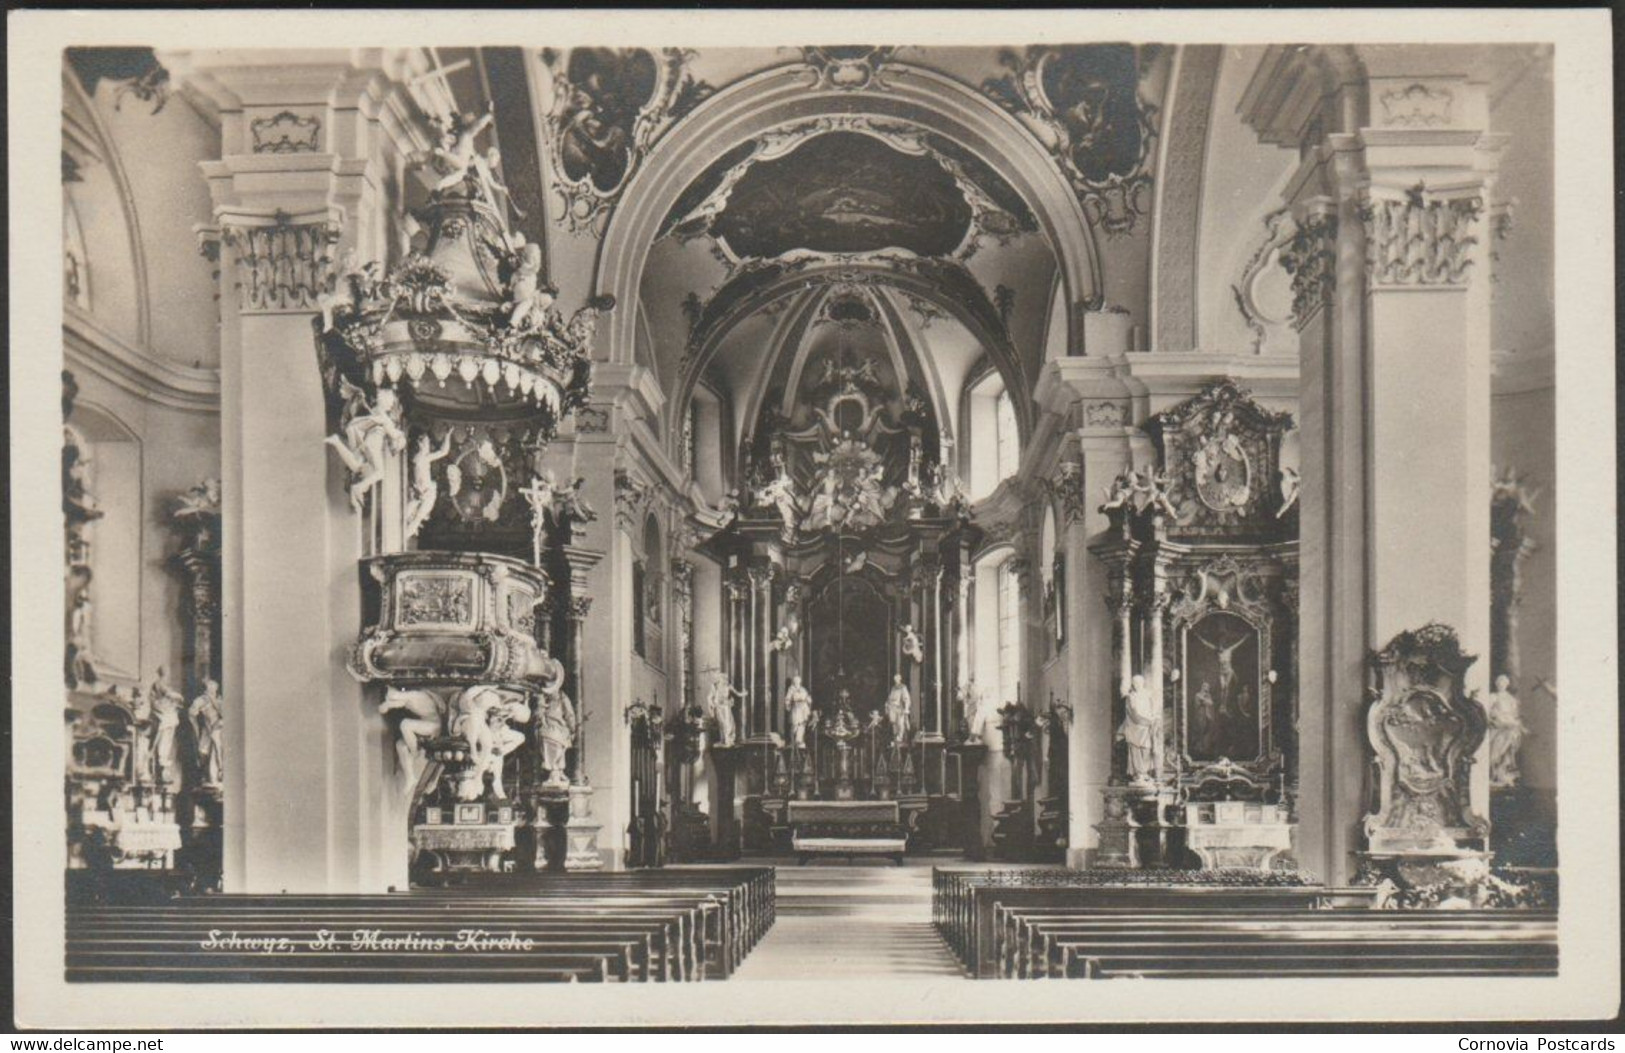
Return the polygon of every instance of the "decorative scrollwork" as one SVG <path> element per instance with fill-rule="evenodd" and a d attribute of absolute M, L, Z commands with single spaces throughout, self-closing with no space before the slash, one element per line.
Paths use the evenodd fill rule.
<path fill-rule="evenodd" d="M 1299 220 L 1293 233 L 1279 249 L 1277 258 L 1292 280 L 1292 301 L 1291 314 L 1295 327 L 1302 328 L 1330 301 L 1336 290 L 1336 246 L 1338 219 L 1336 213 L 1325 210 L 1316 210 Z"/>
<path fill-rule="evenodd" d="M 313 152 L 318 149 L 321 126 L 321 122 L 316 116 L 300 116 L 286 109 L 272 116 L 260 118 L 249 122 L 252 141 L 252 153 L 282 153 Z"/>

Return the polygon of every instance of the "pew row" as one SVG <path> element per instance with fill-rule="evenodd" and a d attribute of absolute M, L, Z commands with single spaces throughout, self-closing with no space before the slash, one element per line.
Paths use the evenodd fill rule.
<path fill-rule="evenodd" d="M 384 895 L 229 895 L 179 899 L 156 905 L 70 904 L 68 909 L 66 975 L 68 981 L 165 982 L 635 982 L 715 980 L 729 976 L 772 924 L 775 910 L 771 868 L 696 868 L 670 871 L 579 875 L 535 875 L 491 885 Z"/>

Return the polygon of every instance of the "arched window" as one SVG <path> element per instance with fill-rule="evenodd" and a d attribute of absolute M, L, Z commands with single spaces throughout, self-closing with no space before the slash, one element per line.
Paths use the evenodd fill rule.
<path fill-rule="evenodd" d="M 1020 604 L 1020 579 L 1013 549 L 1001 546 L 983 554 L 976 562 L 974 579 L 972 672 L 990 712 L 1015 700 L 1023 671 L 1022 618 Z"/>
<path fill-rule="evenodd" d="M 1003 480 L 1014 476 L 1019 471 L 1021 456 L 1020 438 L 1015 406 L 1001 376 L 995 371 L 991 371 L 971 386 L 967 404 L 969 453 L 968 488 L 972 500 L 978 500 L 992 493 Z"/>
<path fill-rule="evenodd" d="M 652 664 L 660 664 L 663 653 L 664 588 L 663 555 L 659 525 L 655 517 L 651 514 L 645 521 L 642 543 L 642 557 L 633 564 L 633 643 L 635 653 Z"/>
<path fill-rule="evenodd" d="M 1008 557 L 998 567 L 997 616 L 999 701 L 1001 705 L 1017 698 L 1021 676 L 1020 599 L 1019 581 L 1014 560 Z"/>

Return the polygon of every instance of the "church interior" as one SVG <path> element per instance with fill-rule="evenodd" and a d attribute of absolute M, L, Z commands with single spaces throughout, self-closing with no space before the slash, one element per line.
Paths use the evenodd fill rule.
<path fill-rule="evenodd" d="M 1546 976 L 1557 969 L 1553 95 L 1550 47 L 1079 44 L 1029 47 L 68 49 L 61 60 L 67 980 L 693 980 L 922 974 L 963 977 Z M 289 916 L 378 937 L 266 956 Z M 495 943 L 462 954 L 471 925 Z"/>

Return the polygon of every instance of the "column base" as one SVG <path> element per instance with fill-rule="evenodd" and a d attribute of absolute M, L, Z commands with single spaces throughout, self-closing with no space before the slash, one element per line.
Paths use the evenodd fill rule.
<path fill-rule="evenodd" d="M 564 866 L 567 871 L 596 870 L 604 869 L 605 861 L 598 847 L 598 835 L 602 825 L 591 815 L 592 787 L 577 784 L 569 789 L 569 818 L 566 824 L 566 836 L 567 846 Z"/>

